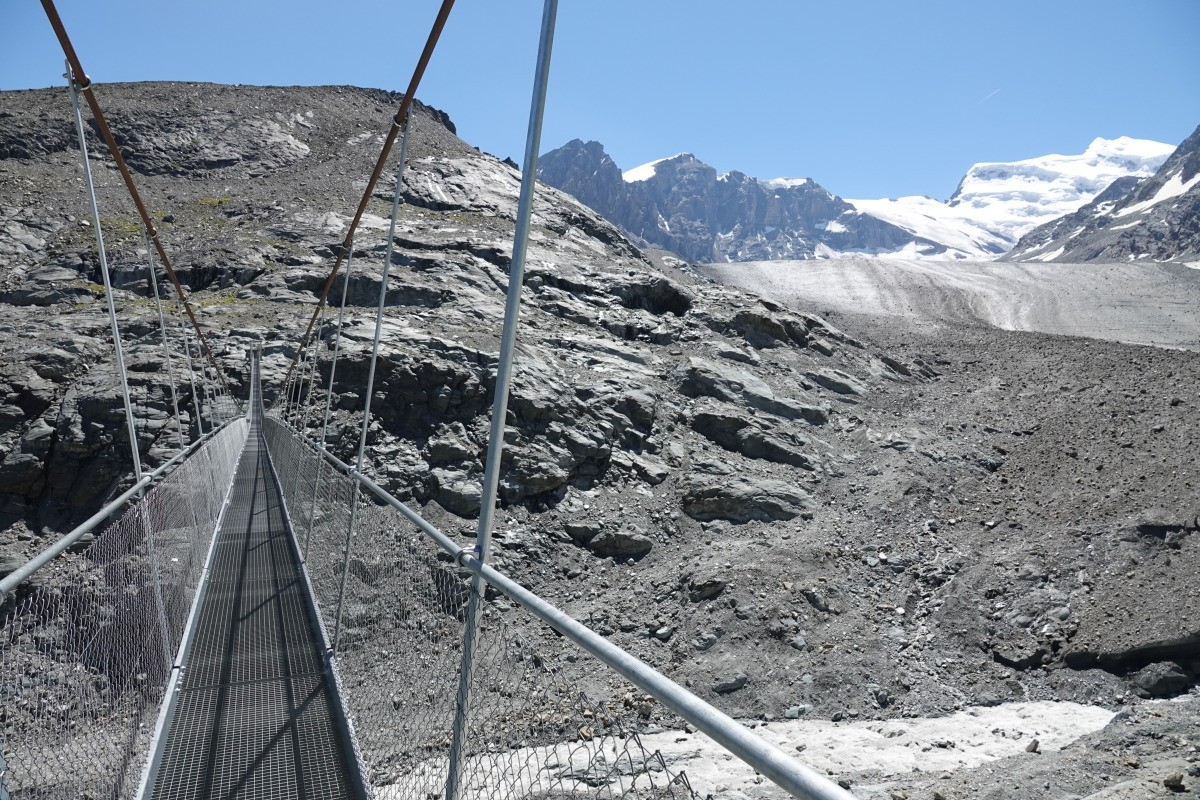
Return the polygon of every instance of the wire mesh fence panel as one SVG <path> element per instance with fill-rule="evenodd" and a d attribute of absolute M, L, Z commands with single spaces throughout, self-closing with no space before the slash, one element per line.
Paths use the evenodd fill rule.
<path fill-rule="evenodd" d="M 369 781 L 382 800 L 425 800 L 446 795 L 470 586 L 468 573 L 391 507 L 379 505 L 364 492 L 355 492 L 357 480 L 326 463 L 321 472 L 311 534 L 296 526 L 301 549 L 308 534 L 308 569 L 323 623 L 330 635 L 340 625 L 336 663 L 343 697 Z M 532 797 L 697 797 L 683 774 L 671 770 L 661 755 L 643 749 L 639 735 L 683 726 L 670 712 L 516 605 L 489 589 L 482 603 L 457 799 Z M 300 487 L 287 497 L 289 508 L 312 503 L 310 482 L 283 474 L 295 467 L 316 476 L 309 462 L 321 457 L 275 419 L 267 418 L 263 427 L 282 486 Z M 350 511 L 357 498 L 349 561 L 345 559 Z M 343 565 L 347 565 L 344 597 L 341 591 Z"/>
<path fill-rule="evenodd" d="M 226 427 L 106 528 L 81 554 L 64 556 L 38 573 L 32 586 L 0 615 L 0 721 L 3 725 L 5 772 L 2 785 L 15 798 L 123 798 L 135 795 L 158 712 L 196 590 L 217 515 L 248 428 L 241 419 Z M 222 487 L 220 497 L 210 484 Z"/>

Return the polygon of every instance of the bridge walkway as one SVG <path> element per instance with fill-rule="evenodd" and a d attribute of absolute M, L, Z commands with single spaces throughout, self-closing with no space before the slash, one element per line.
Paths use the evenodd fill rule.
<path fill-rule="evenodd" d="M 347 798 L 361 795 L 348 727 L 331 684 L 315 615 L 300 568 L 300 561 L 262 433 L 261 404 L 252 396 L 250 433 L 235 476 L 231 496 L 210 557 L 209 577 L 201 590 L 192 634 L 184 653 L 163 739 L 153 759 L 151 797 L 157 800 L 307 798 Z"/>

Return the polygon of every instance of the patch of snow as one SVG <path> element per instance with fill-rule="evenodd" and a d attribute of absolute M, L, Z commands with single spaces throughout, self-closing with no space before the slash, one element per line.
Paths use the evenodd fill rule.
<path fill-rule="evenodd" d="M 1117 213 L 1116 217 L 1123 217 L 1142 212 L 1162 202 L 1184 194 L 1200 183 L 1200 172 L 1185 182 L 1182 178 L 1182 173 L 1177 173 L 1162 185 L 1153 197 L 1148 200 L 1131 205 Z"/>
<path fill-rule="evenodd" d="M 1110 226 L 1106 229 L 1111 230 L 1122 230 L 1135 227 L 1140 224 L 1140 221 L 1136 221 L 1120 225 Z"/>
<path fill-rule="evenodd" d="M 778 178 L 768 179 L 761 181 L 762 185 L 772 188 L 792 188 L 806 185 L 810 182 L 810 178 L 788 178 Z"/>
<path fill-rule="evenodd" d="M 652 178 L 656 173 L 656 165 L 662 162 L 686 154 L 680 153 L 673 156 L 661 158 L 633 168 L 621 174 L 625 183 L 641 182 Z"/>
<path fill-rule="evenodd" d="M 827 232 L 834 233 L 844 233 L 848 230 L 845 225 L 835 220 L 829 220 L 824 227 Z"/>
<path fill-rule="evenodd" d="M 896 257 L 947 260 L 957 258 L 990 259 L 1010 248 L 1013 243 L 986 227 L 967 209 L 949 205 L 925 196 L 911 196 L 893 199 L 873 200 L 847 199 L 858 210 L 908 231 L 915 236 L 943 245 L 946 249 L 942 252 L 930 253 L 928 248 L 906 248 L 901 252 L 891 252 L 887 256 Z"/>
<path fill-rule="evenodd" d="M 1055 154 L 1008 163 L 978 163 L 969 169 L 951 202 L 981 225 L 1012 244 L 1022 235 L 1040 224 L 1076 211 L 1119 178 L 1130 175 L 1145 177 L 1153 174 L 1174 150 L 1174 146 L 1153 141 L 1120 137 L 1112 140 L 1096 138 L 1082 154 L 1074 155 Z"/>
<path fill-rule="evenodd" d="M 1032 257 L 1029 259 L 1035 261 L 1048 262 L 1052 261 L 1063 254 L 1065 250 L 1065 246 L 1062 246 L 1051 252 Z"/>
<path fill-rule="evenodd" d="M 1066 702 L 1041 701 L 969 708 L 946 717 L 834 723 L 821 720 L 785 720 L 759 724 L 753 732 L 818 772 L 842 775 L 876 771 L 885 776 L 962 771 L 1022 753 L 1035 737 L 1044 753 L 1062 749 L 1111 722 L 1115 713 L 1102 708 Z M 619 745 L 612 739 L 589 739 L 474 756 L 468 759 L 467 774 L 488 774 L 495 760 L 526 765 L 520 784 L 497 796 L 498 800 L 552 793 L 580 793 L 624 796 L 631 793 L 635 776 L 643 791 L 656 782 L 664 786 L 670 777 L 647 762 L 656 752 L 671 774 L 686 773 L 689 782 L 701 795 L 760 796 L 762 778 L 756 772 L 703 734 L 675 730 L 640 735 L 640 746 Z M 397 800 L 409 785 L 438 785 L 444 765 L 435 759 L 415 765 L 401 785 L 378 787 L 380 800 Z"/>

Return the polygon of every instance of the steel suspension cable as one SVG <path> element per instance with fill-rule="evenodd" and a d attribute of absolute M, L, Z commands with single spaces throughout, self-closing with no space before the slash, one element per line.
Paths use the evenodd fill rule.
<path fill-rule="evenodd" d="M 317 318 L 317 312 L 325 303 L 348 249 L 352 243 L 358 226 L 370 200 L 400 128 L 407 123 L 417 90 L 455 1 L 443 0 L 439 11 L 405 92 L 400 106 L 393 118 L 378 158 L 334 264 L 323 286 L 318 299 L 318 308 L 314 313 L 301 339 L 302 344 L 308 340 Z M 295 369 L 299 355 L 299 351 L 289 367 L 285 383 Z"/>
<path fill-rule="evenodd" d="M 167 253 L 158 237 L 158 233 L 135 185 L 131 174 L 92 89 L 92 84 L 83 67 L 52 0 L 41 0 L 43 8 L 65 54 L 73 84 L 86 99 L 102 138 L 117 166 L 126 187 L 142 220 L 144 228 L 158 253 L 168 276 L 187 313 L 208 358 L 224 383 L 224 374 L 219 367 L 184 292 Z"/>
<path fill-rule="evenodd" d="M 305 396 L 302 405 L 302 414 L 298 428 L 302 430 L 307 430 L 308 420 L 313 406 L 315 381 L 317 376 L 317 369 L 319 361 L 320 347 L 323 340 L 322 333 L 326 324 L 325 311 L 322 309 L 317 328 L 317 335 L 313 337 L 313 345 L 310 357 L 309 372 Z"/>
<path fill-rule="evenodd" d="M 96 234 L 100 266 L 113 340 L 116 364 L 120 381 L 135 478 L 135 486 L 140 486 L 139 495 L 144 497 L 143 471 L 122 343 L 116 312 L 114 294 L 107 258 L 93 177 L 91 169 L 79 99 L 79 89 L 68 67 L 68 80 L 79 143 L 86 188 Z M 170 640 L 157 557 L 156 557 L 151 523 L 145 503 L 139 503 L 138 507 L 149 558 L 164 666 L 170 662 Z"/>
<path fill-rule="evenodd" d="M 349 284 L 352 270 L 353 244 L 352 242 L 345 259 L 346 268 L 342 276 L 343 285 L 337 318 L 330 367 L 330 372 L 321 427 L 320 448 L 323 452 L 326 447 L 328 426 L 330 416 L 337 365 L 340 352 L 340 343 Z M 310 540 L 313 528 L 324 459 L 319 459 L 310 511 L 309 525 L 305 536 L 304 559 L 307 563 Z"/>
<path fill-rule="evenodd" d="M 203 417 L 200 395 L 197 388 L 191 342 L 187 330 L 180 316 L 179 322 L 188 368 L 192 395 L 192 407 L 196 422 L 198 436 L 204 437 Z"/>
<path fill-rule="evenodd" d="M 403 175 L 410 138 L 411 117 L 405 121 L 396 173 L 396 179 L 384 261 L 382 269 L 372 349 L 364 398 L 364 407 L 356 460 L 356 471 L 361 472 L 364 462 L 367 436 L 370 423 L 374 383 L 382 332 L 382 325 L 388 287 L 390 268 L 394 250 L 395 235 L 403 180 Z M 333 644 L 335 651 L 339 640 L 343 604 L 349 567 L 353 537 L 355 514 L 358 505 L 359 489 L 356 483 L 353 495 L 353 502 L 347 534 L 344 560 L 335 619 Z"/>
<path fill-rule="evenodd" d="M 142 467 L 135 420 L 133 412 L 121 338 L 100 218 L 94 184 L 86 142 L 86 138 L 79 101 L 79 89 L 72 77 L 68 75 L 75 121 L 80 145 L 80 150 L 86 188 L 96 236 L 100 265 L 115 353 L 115 359 L 120 381 L 132 458 L 136 480 L 140 483 L 142 479 Z"/>
<path fill-rule="evenodd" d="M 158 317 L 164 357 L 170 388 L 172 404 L 176 424 L 178 443 L 181 450 L 185 448 L 180 412 L 166 325 L 164 317 L 154 261 L 153 252 L 150 247 L 148 234 L 146 234 L 147 254 L 147 264 Z"/>

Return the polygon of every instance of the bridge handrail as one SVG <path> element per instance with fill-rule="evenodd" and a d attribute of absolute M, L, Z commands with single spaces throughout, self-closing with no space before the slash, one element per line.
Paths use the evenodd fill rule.
<path fill-rule="evenodd" d="M 30 559 L 23 565 L 0 580 L 0 603 L 4 602 L 17 587 L 103 522 L 115 511 L 171 468 L 189 456 L 206 442 L 230 425 L 243 417 L 239 416 L 229 420 L 195 440 L 191 445 L 151 472 L 145 474 L 143 478 L 98 511 L 84 522 Z"/>
<path fill-rule="evenodd" d="M 735 720 L 673 681 L 649 665 L 610 642 L 555 606 L 478 559 L 473 551 L 462 547 L 419 514 L 351 465 L 343 461 L 274 414 L 267 414 L 267 419 L 286 428 L 300 441 L 403 515 L 453 558 L 455 563 L 481 578 L 569 640 L 617 672 L 795 797 L 813 800 L 853 800 L 853 796 L 835 783 L 756 735 Z"/>

